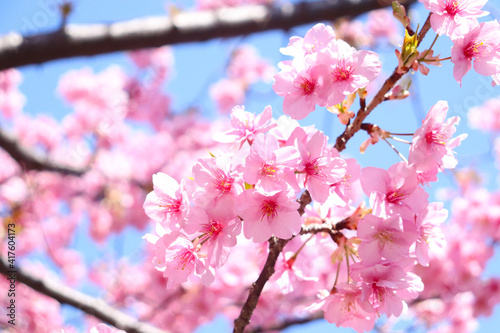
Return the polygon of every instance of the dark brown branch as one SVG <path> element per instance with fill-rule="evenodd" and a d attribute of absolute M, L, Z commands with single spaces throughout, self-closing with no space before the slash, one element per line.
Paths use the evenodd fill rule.
<path fill-rule="evenodd" d="M 374 108 L 384 101 L 385 96 L 394 86 L 401 77 L 408 72 L 410 68 L 408 68 L 403 72 L 396 67 L 391 75 L 384 83 L 381 89 L 380 89 L 366 108 L 360 108 L 353 122 L 346 126 L 345 131 L 337 138 L 335 147 L 339 152 L 345 149 L 347 142 L 356 132 L 360 130 L 362 124 L 365 119 L 371 112 Z M 420 43 L 430 28 L 430 14 L 418 35 Z"/>
<path fill-rule="evenodd" d="M 256 333 L 271 332 L 280 331 L 289 327 L 296 325 L 305 324 L 320 319 L 324 316 L 322 310 L 317 312 L 313 313 L 306 317 L 294 318 L 286 319 L 274 324 L 267 326 L 260 326 L 255 328 L 248 331 L 248 333 Z"/>
<path fill-rule="evenodd" d="M 52 280 L 39 278 L 20 268 L 16 268 L 14 273 L 9 269 L 9 265 L 4 258 L 0 258 L 0 273 L 8 277 L 9 275 L 14 274 L 17 281 L 26 285 L 37 291 L 50 297 L 56 300 L 62 304 L 68 304 L 82 310 L 82 311 L 129 333 L 164 333 L 166 332 L 150 325 L 139 321 L 115 309 L 101 300 L 92 297 Z"/>
<path fill-rule="evenodd" d="M 215 11 L 181 12 L 170 16 L 141 18 L 107 25 L 103 24 L 82 25 L 70 24 L 58 31 L 26 37 L 16 33 L 10 33 L 0 38 L 0 70 L 34 64 L 39 64 L 59 59 L 82 56 L 89 56 L 114 52 L 163 46 L 189 42 L 199 42 L 217 38 L 225 38 L 278 29 L 286 30 L 296 26 L 314 22 L 335 20 L 340 17 L 353 16 L 391 5 L 391 1 L 383 0 L 365 0 L 359 1 L 328 1 L 302 2 L 294 4 L 289 3 L 274 7 L 258 5 L 222 9 Z M 414 0 L 401 1 L 406 4 L 414 2 Z"/>
<path fill-rule="evenodd" d="M 279 239 L 275 237 L 271 237 L 269 240 L 269 252 L 268 257 L 259 277 L 251 286 L 248 297 L 241 310 L 239 317 L 234 322 L 234 326 L 233 333 L 243 333 L 245 328 L 250 322 L 253 312 L 256 307 L 264 286 L 275 271 L 275 265 L 279 255 L 289 240 Z"/>
<path fill-rule="evenodd" d="M 14 160 L 18 162 L 22 169 L 27 170 L 49 171 L 56 172 L 67 175 L 79 176 L 86 172 L 86 170 L 73 168 L 58 164 L 30 149 L 24 146 L 11 134 L 6 132 L 2 129 L 0 129 L 0 148 L 4 149 Z"/>

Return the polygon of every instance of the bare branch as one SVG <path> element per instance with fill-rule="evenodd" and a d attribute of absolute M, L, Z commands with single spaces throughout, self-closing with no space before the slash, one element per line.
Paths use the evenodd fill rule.
<path fill-rule="evenodd" d="M 305 324 L 319 319 L 323 319 L 323 314 L 322 310 L 317 312 L 313 313 L 306 317 L 291 318 L 283 320 L 279 322 L 272 324 L 268 326 L 260 326 L 250 330 L 248 333 L 256 333 L 271 332 L 280 331 L 294 325 Z"/>
<path fill-rule="evenodd" d="M 70 24 L 55 32 L 24 37 L 17 33 L 10 33 L 0 38 L 0 70 L 34 64 L 39 64 L 59 59 L 82 56 L 89 56 L 114 52 L 191 42 L 199 42 L 217 38 L 225 38 L 278 29 L 286 30 L 299 25 L 321 21 L 330 21 L 347 16 L 353 17 L 369 11 L 392 5 L 390 0 L 345 0 L 341 1 L 324 1 L 289 3 L 278 6 L 267 6 L 259 5 L 225 8 L 214 11 L 180 12 L 170 17 L 150 17 L 114 23 L 109 25 L 103 24 L 80 25 Z M 413 3 L 415 0 L 400 1 L 404 4 Z"/>
<path fill-rule="evenodd" d="M 47 279 L 39 278 L 20 268 L 13 270 L 9 268 L 9 265 L 4 258 L 0 258 L 0 273 L 8 277 L 14 274 L 16 281 L 20 282 L 43 294 L 53 298 L 62 304 L 68 304 L 77 308 L 101 320 L 129 333 L 166 333 L 166 332 L 150 325 L 139 321 L 115 309 L 101 300 L 94 298 L 64 285 L 58 282 Z"/>
<path fill-rule="evenodd" d="M 243 333 L 245 328 L 250 322 L 253 312 L 256 307 L 264 286 L 275 271 L 275 265 L 280 253 L 289 240 L 279 239 L 273 236 L 269 240 L 269 252 L 268 257 L 259 277 L 251 286 L 248 297 L 241 310 L 239 317 L 234 322 L 234 328 L 233 333 Z"/>
<path fill-rule="evenodd" d="M 11 134 L 0 128 L 0 147 L 4 149 L 14 160 L 18 162 L 21 167 L 25 170 L 52 171 L 67 175 L 79 176 L 86 172 L 86 170 L 73 168 L 58 164 L 32 150 L 31 150 L 24 146 Z"/>
<path fill-rule="evenodd" d="M 366 108 L 360 108 L 353 122 L 346 126 L 345 131 L 337 138 L 335 147 L 339 152 L 345 149 L 347 142 L 356 132 L 360 130 L 362 124 L 365 119 L 371 112 L 374 108 L 384 101 L 385 94 L 389 92 L 401 77 L 408 72 L 410 68 L 407 68 L 405 72 L 400 72 L 397 66 L 391 75 L 384 83 L 381 89 L 380 89 Z M 430 14 L 418 35 L 418 43 L 420 43 L 430 28 Z"/>

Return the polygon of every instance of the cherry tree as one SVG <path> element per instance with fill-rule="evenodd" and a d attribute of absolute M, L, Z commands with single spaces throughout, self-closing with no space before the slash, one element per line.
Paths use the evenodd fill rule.
<path fill-rule="evenodd" d="M 61 23 L 51 32 L 9 33 L 0 38 L 0 198 L 2 215 L 0 272 L 7 277 L 1 280 L 2 329 L 15 332 L 191 332 L 223 315 L 234 332 L 270 332 L 323 319 L 332 327 L 348 327 L 358 332 L 391 330 L 396 324 L 405 331 L 472 332 L 478 328 L 478 318 L 491 316 L 500 300 L 500 278 L 489 270 L 500 236 L 500 195 L 496 187 L 483 181 L 477 164 L 500 156 L 500 102 L 496 85 L 500 84 L 500 27 L 486 0 L 427 0 L 388 3 L 368 0 L 357 2 L 245 0 L 199 0 L 190 6 L 172 5 L 160 16 L 106 24 L 72 24 L 79 11 L 78 3 L 53 0 L 50 11 Z M 202 88 L 210 104 L 194 102 L 179 111 L 166 84 L 178 82 L 176 44 L 207 41 L 219 38 L 235 38 L 224 65 Z M 24 66 L 49 65 L 67 58 L 98 55 L 125 50 L 128 65 L 109 64 L 105 69 L 71 68 L 59 77 L 56 91 L 68 112 L 61 117 L 25 112 L 26 98 L 22 88 Z M 283 43 L 271 46 L 282 57 L 275 63 L 262 55 L 265 51 L 237 37 L 277 29 Z M 470 139 L 459 121 L 470 123 L 467 132 L 478 130 L 489 133 L 487 157 L 460 155 L 460 149 Z M 458 106 L 446 90 L 465 91 L 479 76 L 486 84 L 474 105 Z M 422 108 L 421 86 L 435 87 L 428 108 Z M 77 323 L 71 320 L 67 304 L 77 313 Z M 407 119 L 421 110 L 418 123 Z M 498 169 L 488 169 L 495 177 Z"/>

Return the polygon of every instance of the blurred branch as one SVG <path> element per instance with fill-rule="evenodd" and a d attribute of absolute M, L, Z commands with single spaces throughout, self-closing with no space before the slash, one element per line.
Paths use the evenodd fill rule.
<path fill-rule="evenodd" d="M 39 292 L 48 296 L 56 300 L 62 304 L 68 304 L 77 308 L 101 320 L 129 333 L 166 333 L 164 331 L 145 323 L 139 321 L 115 309 L 101 300 L 94 298 L 64 285 L 54 280 L 39 278 L 20 268 L 13 270 L 9 268 L 9 265 L 4 258 L 0 258 L 0 273 L 8 277 L 15 276 L 15 280 L 24 284 Z"/>
<path fill-rule="evenodd" d="M 69 24 L 57 31 L 25 37 L 15 32 L 0 37 L 0 70 L 34 64 L 39 64 L 54 60 L 82 56 L 89 56 L 114 52 L 191 42 L 199 42 L 219 38 L 225 38 L 278 29 L 287 30 L 295 26 L 322 21 L 331 21 L 340 17 L 355 16 L 391 5 L 390 0 L 343 0 L 341 1 L 305 1 L 294 4 L 290 3 L 274 6 L 255 5 L 221 9 L 213 11 L 178 12 L 169 16 L 142 18 L 110 24 Z M 401 3 L 408 4 L 415 2 L 415 0 L 402 0 Z"/>
<path fill-rule="evenodd" d="M 24 146 L 11 134 L 0 128 L 0 148 L 4 149 L 14 160 L 18 162 L 21 167 L 26 170 L 51 171 L 67 175 L 81 176 L 87 170 L 73 168 L 58 164 L 43 156 L 35 151 L 31 150 Z"/>

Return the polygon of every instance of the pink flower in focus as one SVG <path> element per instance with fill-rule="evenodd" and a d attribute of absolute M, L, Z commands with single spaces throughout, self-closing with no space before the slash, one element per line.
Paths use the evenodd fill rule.
<path fill-rule="evenodd" d="M 454 169 L 458 162 L 454 156 L 452 150 L 459 145 L 467 136 L 467 134 L 462 134 L 454 138 L 452 136 L 456 130 L 454 126 L 458 124 L 460 119 L 456 116 L 446 120 L 448 105 L 446 101 L 439 101 L 430 109 L 426 117 L 423 121 L 423 125 L 415 132 L 409 154 L 409 163 L 418 165 L 418 169 L 422 170 L 431 170 L 437 168 L 441 171 L 444 169 Z"/>
<path fill-rule="evenodd" d="M 246 183 L 261 187 L 264 191 L 269 192 L 287 188 L 288 184 L 298 191 L 299 189 L 294 172 L 300 160 L 300 156 L 298 150 L 292 146 L 280 147 L 277 139 L 272 134 L 258 134 L 253 143 L 248 156 L 246 159 L 243 171 L 243 178 Z"/>
<path fill-rule="evenodd" d="M 270 129 L 276 126 L 272 118 L 272 109 L 270 105 L 264 108 L 263 112 L 257 115 L 246 111 L 243 106 L 237 106 L 232 109 L 231 114 L 231 124 L 233 129 L 224 133 L 218 133 L 214 135 L 214 140 L 219 142 L 228 143 L 239 143 L 240 148 L 246 140 L 251 144 L 255 138 L 256 135 L 260 133 L 265 133 Z"/>
<path fill-rule="evenodd" d="M 346 96 L 355 92 L 359 89 L 365 87 L 377 77 L 381 69 L 381 63 L 377 54 L 373 52 L 364 50 L 358 51 L 342 40 L 337 40 L 337 48 L 327 48 L 322 50 L 318 56 L 318 63 L 325 64 L 329 67 L 329 76 L 324 85 L 324 89 L 319 93 L 323 98 L 327 98 L 327 105 L 332 106 L 341 103 Z"/>
<path fill-rule="evenodd" d="M 291 136 L 289 141 L 297 140 L 297 145 L 302 159 L 298 171 L 304 180 L 304 185 L 309 191 L 312 198 L 320 203 L 324 203 L 328 198 L 330 194 L 330 189 L 332 185 L 340 181 L 346 175 L 346 161 L 339 157 L 332 157 L 326 148 L 328 138 L 321 131 L 316 131 L 308 136 L 302 128 L 297 128 Z"/>
<path fill-rule="evenodd" d="M 369 303 L 361 298 L 362 291 L 353 283 L 348 284 L 344 283 L 336 287 L 337 291 L 326 298 L 323 306 L 324 316 L 327 321 L 341 327 L 348 327 L 352 328 L 358 332 L 363 332 L 372 330 L 375 323 L 376 315 Z"/>
<path fill-rule="evenodd" d="M 283 112 L 294 119 L 303 119 L 315 109 L 316 104 L 322 106 L 326 106 L 326 99 L 320 95 L 320 91 L 325 90 L 324 86 L 327 80 L 326 76 L 328 73 L 328 67 L 324 65 L 309 66 L 304 64 L 297 65 L 302 59 L 296 59 L 291 66 L 282 66 L 282 71 L 275 75 L 275 82 L 273 86 L 274 91 L 280 96 L 284 96 L 283 107 Z"/>
<path fill-rule="evenodd" d="M 323 49 L 329 46 L 330 42 L 335 42 L 335 33 L 332 27 L 322 23 L 318 23 L 306 32 L 304 38 L 296 36 L 291 37 L 288 46 L 280 49 L 281 54 L 292 56 L 293 58 L 309 57 L 316 54 Z"/>
<path fill-rule="evenodd" d="M 400 216 L 394 216 L 387 219 L 376 217 L 372 215 L 366 215 L 358 225 L 358 236 L 361 241 L 358 251 L 364 265 L 372 265 L 377 263 L 384 258 L 393 262 L 403 258 L 408 258 L 410 246 L 416 239 L 417 235 L 411 232 L 405 232 L 403 229 L 403 222 Z"/>
<path fill-rule="evenodd" d="M 418 262 L 423 266 L 429 266 L 429 252 L 435 253 L 440 250 L 443 250 L 446 243 L 444 234 L 439 226 L 448 218 L 448 211 L 443 208 L 443 203 L 434 202 L 436 203 L 430 203 L 426 209 L 417 215 L 415 222 L 419 235 L 416 243 L 415 252 Z"/>
<path fill-rule="evenodd" d="M 486 4 L 487 0 L 420 0 L 428 10 L 432 12 L 430 19 L 432 28 L 439 36 L 444 34 L 454 38 L 463 32 L 463 25 L 472 25 L 477 22 L 477 18 L 487 15 L 489 13 L 480 10 Z"/>
<path fill-rule="evenodd" d="M 178 232 L 168 233 L 159 225 L 157 225 L 157 232 L 159 236 L 148 234 L 143 237 L 149 242 L 154 244 L 154 254 L 153 263 L 158 271 L 163 272 L 163 276 L 167 278 L 167 289 L 173 288 L 186 281 L 192 273 L 200 277 L 203 284 L 208 285 L 213 282 L 214 276 L 212 271 L 206 265 L 204 255 L 199 252 L 200 248 L 199 244 L 195 240 L 195 243 L 191 242 L 185 235 Z"/>
<path fill-rule="evenodd" d="M 351 265 L 351 277 L 360 284 L 362 291 L 361 299 L 370 303 L 379 315 L 383 313 L 389 316 L 393 315 L 397 317 L 400 316 L 403 310 L 403 299 L 416 297 L 419 295 L 414 291 L 423 291 L 423 286 L 422 281 L 414 274 L 405 272 L 402 267 L 387 262 L 370 266 L 364 266 L 362 262 Z"/>
<path fill-rule="evenodd" d="M 370 197 L 370 204 L 373 210 L 371 214 L 381 217 L 388 217 L 396 214 L 400 214 L 402 218 L 412 220 L 415 214 L 423 210 L 427 205 L 428 194 L 418 184 L 417 175 L 413 166 L 409 166 L 404 162 L 400 162 L 390 167 L 387 171 L 383 169 L 374 167 L 367 167 L 362 169 L 361 183 L 364 193 Z"/>
<path fill-rule="evenodd" d="M 250 189 L 243 192 L 237 199 L 235 211 L 243 220 L 243 228 L 245 237 L 259 243 L 266 241 L 273 235 L 283 239 L 287 239 L 300 232 L 301 226 L 301 219 L 297 210 L 299 205 L 293 192 L 284 190 L 267 193 L 261 192 L 254 189 Z"/>
<path fill-rule="evenodd" d="M 154 190 L 148 194 L 145 200 L 143 208 L 148 216 L 155 221 L 162 223 L 169 222 L 169 227 L 174 228 L 184 225 L 184 218 L 188 209 L 188 205 L 187 194 L 185 189 L 184 180 L 182 180 L 180 184 L 173 178 L 161 172 L 153 175 L 153 182 Z"/>
<path fill-rule="evenodd" d="M 199 241 L 203 246 L 207 245 L 208 249 L 207 251 L 209 263 L 214 268 L 222 266 L 227 260 L 229 253 L 229 248 L 235 246 L 237 242 L 236 237 L 240 234 L 241 228 L 241 221 L 234 213 L 234 198 L 229 195 L 224 195 L 217 201 L 213 207 L 206 208 L 195 207 L 190 210 L 184 230 L 191 235 L 196 232 L 200 232 Z"/>
<path fill-rule="evenodd" d="M 318 281 L 318 277 L 309 277 L 305 276 L 295 263 L 297 256 L 294 256 L 293 252 L 286 252 L 281 255 L 279 259 L 275 268 L 276 270 L 272 278 L 277 284 L 283 294 L 287 294 L 293 292 L 293 291 L 302 287 L 308 282 L 310 283 Z"/>
<path fill-rule="evenodd" d="M 454 64 L 453 75 L 457 82 L 461 83 L 463 77 L 472 67 L 472 62 L 474 59 L 474 70 L 479 74 L 485 76 L 491 76 L 500 73 L 500 25 L 498 21 L 492 21 L 481 23 L 475 26 L 472 26 L 468 33 L 452 40 L 454 44 L 451 50 L 451 60 Z"/>
<path fill-rule="evenodd" d="M 193 195 L 194 199 L 196 205 L 206 206 L 211 203 L 216 199 L 226 194 L 236 196 L 242 192 L 242 188 L 241 181 L 237 181 L 235 171 L 230 157 L 226 155 L 222 155 L 215 158 L 211 158 L 199 159 L 195 166 L 193 168 L 193 174 L 195 182 L 199 187 Z"/>

